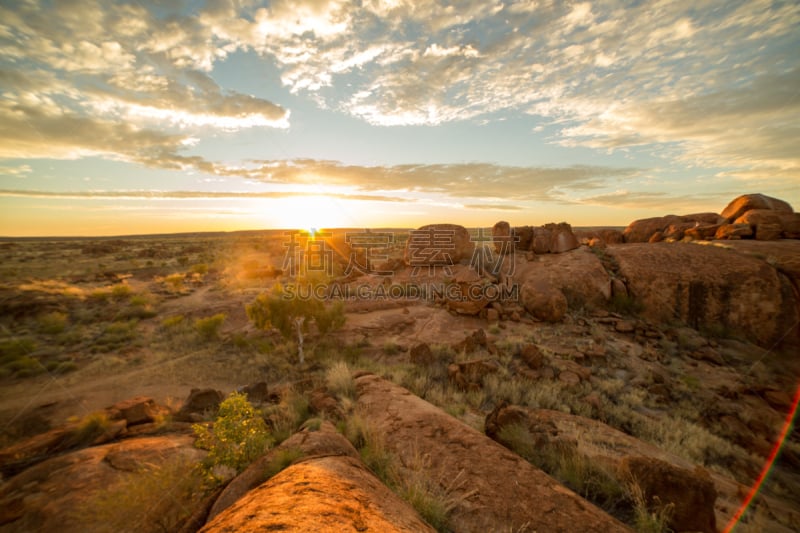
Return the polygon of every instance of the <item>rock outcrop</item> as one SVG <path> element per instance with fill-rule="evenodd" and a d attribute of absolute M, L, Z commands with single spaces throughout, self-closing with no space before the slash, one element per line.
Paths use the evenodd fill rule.
<path fill-rule="evenodd" d="M 750 210 L 766 210 L 780 212 L 792 213 L 793 209 L 788 203 L 782 200 L 761 194 L 747 194 L 738 197 L 731 201 L 722 211 L 721 216 L 729 223 L 733 222 Z"/>
<path fill-rule="evenodd" d="M 434 532 L 433 528 L 424 522 L 410 505 L 402 500 L 381 482 L 364 466 L 352 445 L 329 424 L 325 423 L 318 432 L 306 430 L 287 441 L 286 445 L 298 448 L 304 455 L 296 462 L 256 488 L 247 492 L 237 501 L 220 512 L 216 508 L 211 512 L 215 515 L 201 531 L 205 533 L 237 531 L 312 531 L 338 533 L 344 531 L 415 532 Z M 261 461 L 247 470 L 256 475 L 268 465 Z M 221 498 L 227 503 L 236 498 L 224 493 Z M 236 493 L 240 493 L 251 483 L 243 483 Z"/>
<path fill-rule="evenodd" d="M 405 247 L 404 256 L 405 264 L 412 267 L 444 267 L 454 265 L 464 260 L 469 261 L 473 254 L 476 245 L 471 239 L 469 232 L 462 226 L 454 224 L 433 224 L 423 226 L 411 232 Z"/>
<path fill-rule="evenodd" d="M 567 300 L 562 291 L 556 288 L 545 279 L 536 278 L 532 278 L 525 281 L 520 288 L 520 301 L 526 310 L 535 318 L 542 321 L 554 323 L 559 322 L 563 319 L 568 307 Z"/>
<path fill-rule="evenodd" d="M 545 255 L 539 257 L 537 261 L 531 262 L 518 262 L 514 278 L 519 283 L 523 283 L 527 280 L 538 279 L 546 280 L 549 284 L 563 293 L 570 304 L 576 307 L 599 307 L 604 306 L 611 296 L 611 278 L 598 257 L 586 247 L 565 253 Z"/>
<path fill-rule="evenodd" d="M 575 249 L 579 246 L 579 242 L 570 225 L 564 221 L 560 223 L 549 223 L 539 227 L 523 226 L 515 227 L 512 234 L 516 240 L 515 245 L 517 251 L 532 251 L 536 254 L 546 254 L 551 253 L 556 254 Z"/>
<path fill-rule="evenodd" d="M 669 526 L 675 532 L 692 532 L 717 533 L 714 505 L 717 495 L 713 481 L 707 471 L 699 467 L 692 470 L 681 468 L 662 460 L 639 456 L 631 456 L 623 459 L 618 466 L 622 478 L 628 478 L 637 484 L 642 491 L 645 502 L 651 512 L 657 512 L 667 506 L 671 506 Z"/>
<path fill-rule="evenodd" d="M 711 213 L 700 213 L 685 215 L 669 215 L 637 220 L 631 223 L 623 232 L 624 242 L 631 243 L 647 242 L 656 243 L 665 240 L 673 241 L 682 240 L 740 239 L 753 238 L 760 240 L 795 239 L 800 238 L 800 213 L 795 213 L 787 202 L 761 194 L 747 194 L 736 198 L 725 207 L 721 214 Z"/>
<path fill-rule="evenodd" d="M 792 341 L 797 339 L 798 309 L 791 281 L 765 261 L 713 246 L 676 245 L 662 244 L 635 244 L 610 246 L 607 251 L 618 263 L 621 275 L 627 280 L 627 288 L 633 298 L 643 306 L 642 316 L 655 323 L 668 323 L 677 319 L 694 328 L 728 329 L 751 339 L 761 345 L 769 345 L 781 339 Z"/>
<path fill-rule="evenodd" d="M 454 504 L 450 517 L 450 525 L 453 530 L 465 533 L 504 530 L 518 530 L 524 527 L 537 531 L 629 531 L 627 527 L 572 492 L 520 457 L 404 389 L 374 375 L 369 374 L 356 378 L 360 413 L 373 429 L 386 437 L 386 447 L 404 464 L 411 464 L 416 456 L 428 456 L 432 461 L 427 473 L 432 480 L 445 485 Z"/>
<path fill-rule="evenodd" d="M 2 531 L 25 532 L 31 531 L 59 533 L 119 530 L 123 527 L 137 524 L 137 531 L 154 531 L 157 521 L 164 527 L 176 527 L 199 503 L 173 485 L 189 477 L 194 464 L 201 460 L 206 453 L 193 447 L 193 437 L 186 435 L 173 435 L 132 439 L 76 451 L 48 459 L 6 481 L 0 488 L 0 508 L 7 509 L 3 516 Z M 138 482 L 151 487 L 140 493 L 125 494 L 126 501 L 108 501 L 101 496 L 119 484 L 134 487 Z M 163 478 L 163 486 L 153 486 L 153 478 L 148 478 L 147 469 L 173 473 L 174 478 Z M 164 494 L 148 493 L 164 489 Z M 110 518 L 119 524 L 109 523 Z"/>

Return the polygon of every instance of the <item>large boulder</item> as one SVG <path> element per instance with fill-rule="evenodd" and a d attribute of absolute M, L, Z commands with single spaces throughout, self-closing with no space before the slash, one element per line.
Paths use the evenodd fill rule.
<path fill-rule="evenodd" d="M 542 227 L 537 227 L 533 229 L 533 235 L 530 250 L 537 254 L 545 254 L 550 252 L 552 233 L 548 228 Z"/>
<path fill-rule="evenodd" d="M 531 250 L 531 246 L 533 241 L 534 232 L 534 228 L 530 226 L 518 226 L 513 228 L 513 233 L 516 238 L 515 246 L 517 250 L 525 251 Z"/>
<path fill-rule="evenodd" d="M 578 247 L 579 243 L 576 237 L 573 233 L 570 224 L 563 222 L 558 224 L 552 223 L 543 226 L 550 231 L 549 253 L 560 254 L 572 250 Z"/>
<path fill-rule="evenodd" d="M 525 309 L 538 320 L 555 323 L 562 320 L 567 310 L 568 303 L 564 294 L 545 279 L 533 278 L 524 282 L 520 289 L 520 300 Z"/>
<path fill-rule="evenodd" d="M 414 231 L 410 232 L 404 253 L 404 260 L 406 265 L 414 267 L 444 267 L 454 265 L 464 260 L 469 261 L 472 257 L 476 244 L 472 241 L 467 229 L 462 226 L 454 224 L 432 224 L 423 226 Z"/>
<path fill-rule="evenodd" d="M 603 307 L 611 296 L 611 279 L 598 256 L 585 247 L 567 253 L 542 255 L 534 262 L 518 262 L 514 278 L 519 283 L 523 283 L 528 280 L 539 279 L 546 280 L 552 286 L 562 292 L 570 305 L 576 308 L 585 307 Z"/>
<path fill-rule="evenodd" d="M 457 286 L 457 290 L 447 290 L 445 294 L 445 300 L 448 308 L 460 314 L 469 315 L 476 315 L 490 303 L 486 288 L 488 281 L 483 279 L 476 271 L 470 268 L 459 265 L 454 270 L 454 275 L 452 282 Z"/>
<path fill-rule="evenodd" d="M 687 231 L 702 227 L 707 229 L 699 234 L 690 235 L 694 238 L 708 238 L 713 237 L 716 230 L 716 225 L 724 223 L 725 219 L 715 213 L 696 213 L 687 215 L 669 215 L 637 220 L 629 224 L 623 232 L 624 240 L 627 243 L 649 242 L 654 235 L 661 232 L 661 239 L 681 240 Z M 661 242 L 658 238 L 653 242 Z"/>
<path fill-rule="evenodd" d="M 639 485 L 652 497 L 661 494 L 676 504 L 676 514 L 672 517 L 679 520 L 676 525 L 683 528 L 692 517 L 702 517 L 702 524 L 723 524 L 728 523 L 741 504 L 742 484 L 729 477 L 712 471 L 705 472 L 698 469 L 692 462 L 609 426 L 597 420 L 547 409 L 535 409 L 519 406 L 502 404 L 488 414 L 484 425 L 486 433 L 498 442 L 502 441 L 502 427 L 511 424 L 524 426 L 531 436 L 531 444 L 537 453 L 567 451 L 575 453 L 588 459 L 592 464 L 601 465 L 623 485 L 631 481 L 631 469 L 621 465 L 628 464 L 637 464 L 642 457 L 652 464 L 666 465 L 664 471 L 674 472 L 683 479 L 689 480 L 702 490 L 698 494 L 694 493 L 695 487 L 685 484 L 685 494 L 692 496 L 695 506 L 679 507 L 675 499 L 655 485 L 650 485 L 645 475 L 638 476 Z M 763 495 L 775 516 L 763 526 L 766 531 L 789 531 L 778 522 L 790 523 L 796 507 L 789 503 Z M 708 531 L 707 527 L 698 527 L 697 531 Z M 711 497 L 712 491 L 717 493 L 716 501 Z M 633 472 L 642 473 L 641 469 L 634 467 Z M 674 531 L 687 531 L 673 527 Z M 689 527 L 695 527 L 701 524 L 693 524 Z"/>
<path fill-rule="evenodd" d="M 694 328 L 724 328 L 745 336 L 761 345 L 769 345 L 781 339 L 792 341 L 797 338 L 798 306 L 790 281 L 764 260 L 718 247 L 660 243 L 610 246 L 607 251 L 618 263 L 620 273 L 627 281 L 627 290 L 643 307 L 642 316 L 654 322 L 668 322 L 679 320 Z"/>
<path fill-rule="evenodd" d="M 736 198 L 728 204 L 720 215 L 729 222 L 733 222 L 747 212 L 753 209 L 792 213 L 793 211 L 791 205 L 784 201 L 779 199 L 761 194 L 746 194 Z"/>
<path fill-rule="evenodd" d="M 357 459 L 359 455 L 350 442 L 337 432 L 335 427 L 329 422 L 325 420 L 316 431 L 307 426 L 254 462 L 228 484 L 216 500 L 208 513 L 207 522 L 211 521 L 218 515 L 234 504 L 251 490 L 259 486 L 276 473 L 273 466 L 280 457 L 291 451 L 295 458 L 292 463 L 323 456 L 346 456 Z"/>
<path fill-rule="evenodd" d="M 671 225 L 685 222 L 680 216 L 674 215 L 667 215 L 665 216 L 635 220 L 628 225 L 623 232 L 624 241 L 628 243 L 633 243 L 648 242 L 654 233 L 661 231 L 662 232 Z"/>
<path fill-rule="evenodd" d="M 707 471 L 697 466 L 692 470 L 681 468 L 662 460 L 648 457 L 635 456 L 623 458 L 619 466 L 621 477 L 628 477 L 639 486 L 642 491 L 645 502 L 651 512 L 657 512 L 667 506 L 672 506 L 668 526 L 675 532 L 692 532 L 717 533 L 714 506 L 717 495 L 714 483 Z"/>
<path fill-rule="evenodd" d="M 492 237 L 496 253 L 508 253 L 512 250 L 511 245 L 513 233 L 509 223 L 505 221 L 499 221 L 492 227 Z"/>
<path fill-rule="evenodd" d="M 219 533 L 233 531 L 308 531 L 331 532 L 354 531 L 407 532 L 432 532 L 436 531 L 423 521 L 413 508 L 383 484 L 361 461 L 348 441 L 329 427 L 324 436 L 327 442 L 327 451 L 304 457 L 253 490 L 215 516 L 200 532 Z M 314 439 L 313 433 L 306 433 L 303 438 Z"/>
<path fill-rule="evenodd" d="M 224 399 L 224 394 L 220 391 L 213 389 L 199 389 L 193 388 L 183 405 L 175 415 L 175 420 L 196 422 L 202 420 L 203 416 L 214 414 L 218 409 L 220 404 Z"/>
<path fill-rule="evenodd" d="M 0 508 L 6 509 L 0 529 L 9 532 L 75 533 L 89 531 L 121 531 L 134 525 L 137 531 L 176 530 L 200 503 L 191 484 L 192 469 L 207 453 L 193 447 L 194 440 L 190 435 L 132 438 L 116 443 L 92 447 L 51 458 L 5 481 L 0 488 Z"/>
<path fill-rule="evenodd" d="M 735 225 L 746 225 L 750 227 L 757 240 L 777 240 L 781 238 L 796 238 L 800 232 L 800 214 L 796 213 L 763 209 L 752 209 L 747 211 L 735 220 Z"/>
<path fill-rule="evenodd" d="M 451 530 L 460 532 L 511 531 L 526 529 L 533 531 L 628 531 L 626 526 L 578 496 L 523 459 L 469 426 L 453 418 L 443 411 L 391 382 L 370 374 L 356 378 L 360 414 L 374 431 L 385 436 L 385 445 L 401 465 L 411 465 L 421 457 L 431 461 L 425 473 L 431 481 L 446 490 L 453 503 L 449 526 Z"/>

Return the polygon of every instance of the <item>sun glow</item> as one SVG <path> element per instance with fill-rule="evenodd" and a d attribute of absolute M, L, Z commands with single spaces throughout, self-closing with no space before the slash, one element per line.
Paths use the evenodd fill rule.
<path fill-rule="evenodd" d="M 265 202 L 263 216 L 269 227 L 278 227 L 310 231 L 314 229 L 340 227 L 352 226 L 354 218 L 352 212 L 354 208 L 350 202 L 322 195 L 311 195 L 285 198 L 278 201 Z"/>

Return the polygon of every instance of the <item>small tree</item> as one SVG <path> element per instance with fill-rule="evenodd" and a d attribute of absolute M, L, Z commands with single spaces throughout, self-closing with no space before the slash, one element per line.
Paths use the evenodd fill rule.
<path fill-rule="evenodd" d="M 315 322 L 320 333 L 323 334 L 341 327 L 345 321 L 344 309 L 342 303 L 338 302 L 328 309 L 320 299 L 291 297 L 280 285 L 276 285 L 270 293 L 261 293 L 254 302 L 246 307 L 246 311 L 249 318 L 258 328 L 263 329 L 273 327 L 279 330 L 285 339 L 289 339 L 293 337 L 297 338 L 299 362 L 304 364 L 304 335 L 311 321 Z"/>
<path fill-rule="evenodd" d="M 245 394 L 233 392 L 220 405 L 218 415 L 211 429 L 202 424 L 194 424 L 192 428 L 197 438 L 196 447 L 210 451 L 204 463 L 207 474 L 214 478 L 214 467 L 225 466 L 240 472 L 254 460 L 262 455 L 271 446 L 271 439 L 265 421 L 248 401 Z"/>

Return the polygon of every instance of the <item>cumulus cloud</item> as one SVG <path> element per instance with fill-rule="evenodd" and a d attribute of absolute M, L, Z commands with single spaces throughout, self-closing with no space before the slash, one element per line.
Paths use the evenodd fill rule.
<path fill-rule="evenodd" d="M 738 179 L 780 179 L 789 184 L 799 178 L 800 105 L 791 88 L 798 87 L 797 28 L 800 23 L 800 6 L 795 2 L 727 2 L 722 5 L 680 2 L 631 5 L 603 2 L 518 2 L 467 0 L 455 4 L 431 0 L 368 0 L 358 3 L 335 0 L 281 0 L 270 2 L 213 0 L 192 11 L 180 2 L 160 2 L 157 8 L 138 3 L 58 2 L 45 8 L 33 0 L 0 7 L 0 80 L 5 88 L 0 96 L 0 157 L 78 157 L 93 153 L 165 168 L 196 168 L 206 173 L 280 182 L 311 182 L 318 179 L 374 191 L 396 182 L 399 189 L 445 192 L 449 195 L 531 199 L 553 198 L 553 188 L 564 182 L 574 189 L 599 188 L 605 180 L 633 175 L 626 170 L 593 168 L 531 169 L 485 165 L 414 165 L 387 167 L 354 167 L 327 161 L 255 162 L 243 170 L 181 154 L 195 128 L 229 129 L 289 126 L 290 111 L 271 101 L 221 88 L 211 76 L 214 66 L 238 50 L 254 51 L 278 68 L 281 81 L 292 93 L 307 95 L 326 108 L 352 115 L 377 126 L 430 125 L 469 120 L 484 122 L 513 113 L 542 116 L 559 144 L 607 151 L 645 149 L 685 167 L 702 166 Z"/>
<path fill-rule="evenodd" d="M 0 99 L 0 157 L 38 157 L 71 158 L 100 154 L 104 156 L 170 168 L 201 164 L 198 159 L 179 156 L 187 137 L 185 127 L 206 127 L 228 130 L 256 127 L 287 127 L 290 112 L 267 100 L 221 88 L 206 72 L 239 45 L 217 39 L 201 19 L 176 11 L 171 14 L 168 3 L 158 10 L 136 5 L 91 1 L 83 2 L 60 2 L 46 7 L 33 1 L 0 6 L 0 79 L 4 86 Z"/>

